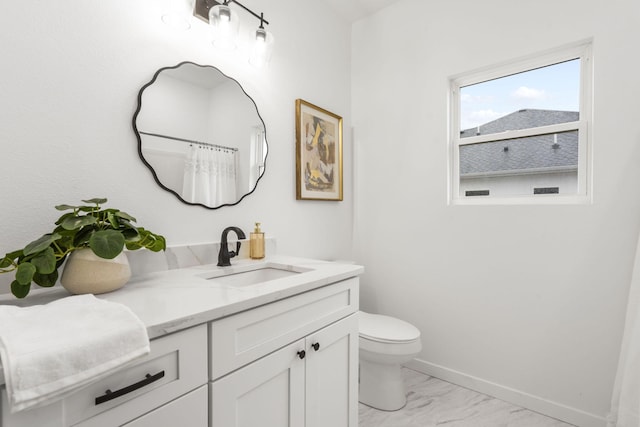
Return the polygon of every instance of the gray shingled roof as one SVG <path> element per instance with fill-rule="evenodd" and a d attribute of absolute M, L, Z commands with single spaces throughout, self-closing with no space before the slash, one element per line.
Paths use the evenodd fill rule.
<path fill-rule="evenodd" d="M 570 131 L 556 134 L 552 134 L 466 145 L 460 145 L 460 172 L 462 176 L 478 174 L 486 175 L 507 173 L 511 171 L 543 170 L 564 170 L 577 168 L 578 158 L 578 131 Z M 467 129 L 461 132 L 461 138 L 467 137 L 542 126 L 575 121 L 579 120 L 579 113 L 568 111 L 540 110 L 527 109 L 518 111 L 475 128 Z"/>

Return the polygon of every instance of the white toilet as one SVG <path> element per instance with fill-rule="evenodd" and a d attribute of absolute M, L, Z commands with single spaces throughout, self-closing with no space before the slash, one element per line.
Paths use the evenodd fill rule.
<path fill-rule="evenodd" d="M 359 359 L 360 367 L 359 402 L 375 408 L 388 411 L 394 411 L 406 406 L 406 394 L 401 372 L 401 365 L 413 359 L 421 350 L 420 331 L 414 326 L 407 322 L 388 316 L 367 313 L 359 311 Z"/>

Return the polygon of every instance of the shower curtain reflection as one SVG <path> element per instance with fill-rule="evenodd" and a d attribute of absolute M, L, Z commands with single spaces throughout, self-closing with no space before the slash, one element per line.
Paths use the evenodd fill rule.
<path fill-rule="evenodd" d="M 201 146 L 191 143 L 185 161 L 182 197 L 187 202 L 203 204 L 207 206 L 218 206 L 226 204 L 232 204 L 237 202 L 237 180 L 238 160 L 237 151 Z"/>

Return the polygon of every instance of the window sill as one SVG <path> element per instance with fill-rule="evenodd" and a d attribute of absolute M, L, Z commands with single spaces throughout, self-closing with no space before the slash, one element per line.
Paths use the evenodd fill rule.
<path fill-rule="evenodd" d="M 489 196 L 480 196 L 461 198 L 450 198 L 448 202 L 449 206 L 480 206 L 503 205 L 589 205 L 593 203 L 592 197 L 584 195 L 573 195 L 539 194 L 541 195 L 529 196 L 497 197 Z"/>

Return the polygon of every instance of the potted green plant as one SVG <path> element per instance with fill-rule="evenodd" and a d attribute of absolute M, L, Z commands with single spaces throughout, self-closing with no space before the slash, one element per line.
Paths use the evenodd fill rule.
<path fill-rule="evenodd" d="M 52 287 L 58 279 L 58 270 L 69 256 L 77 252 L 83 251 L 102 260 L 112 260 L 119 256 L 123 258 L 129 275 L 124 282 L 130 278 L 130 270 L 123 251 L 125 247 L 129 250 L 146 249 L 156 252 L 166 249 L 166 241 L 164 237 L 143 228 L 135 226 L 136 219 L 130 215 L 117 209 L 102 209 L 101 205 L 107 202 L 107 198 L 96 198 L 81 201 L 88 204 L 76 206 L 63 204 L 54 207 L 60 211 L 67 211 L 55 222 L 56 226 L 52 232 L 44 235 L 21 249 L 10 252 L 0 259 L 0 274 L 15 271 L 15 279 L 11 284 L 11 291 L 18 299 L 28 296 L 32 282 L 42 287 Z"/>

